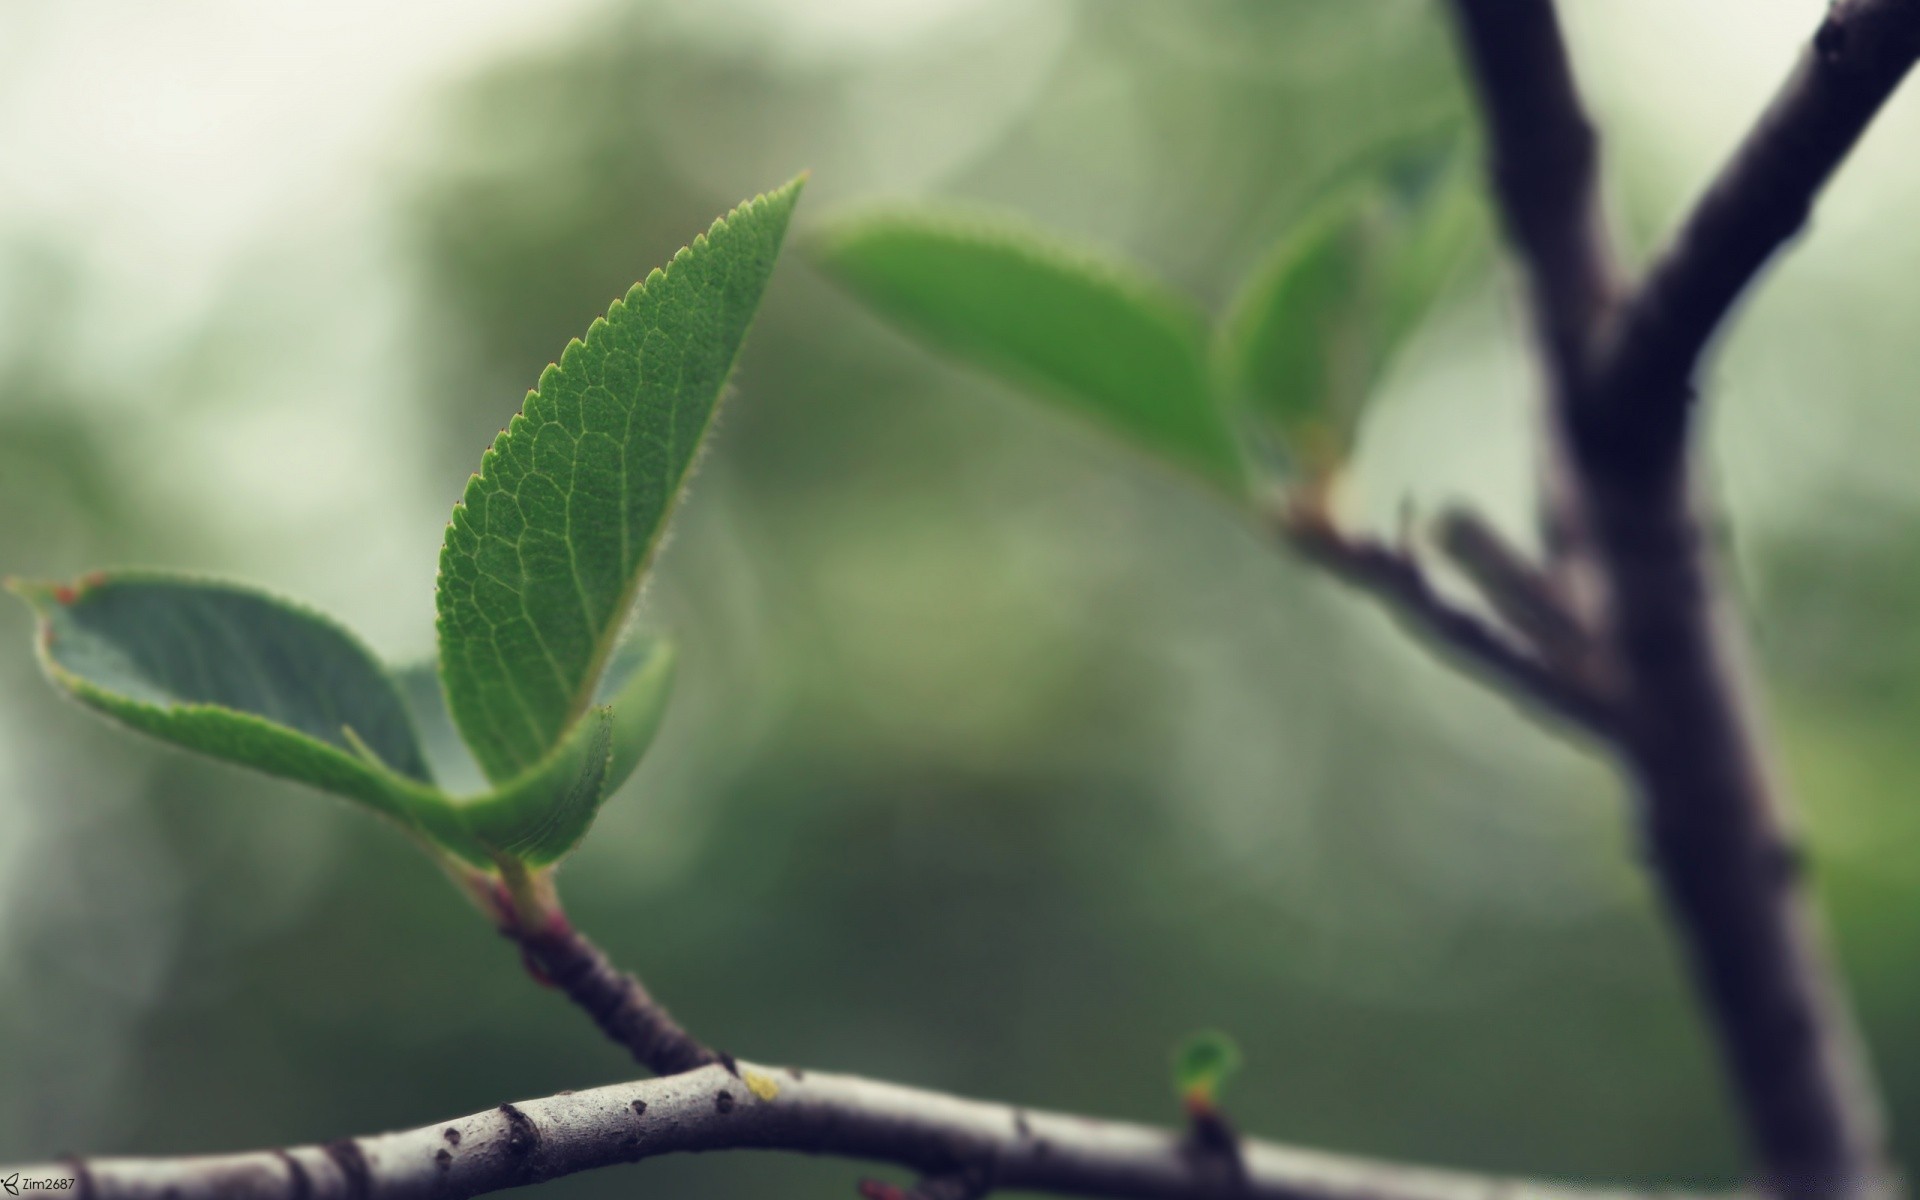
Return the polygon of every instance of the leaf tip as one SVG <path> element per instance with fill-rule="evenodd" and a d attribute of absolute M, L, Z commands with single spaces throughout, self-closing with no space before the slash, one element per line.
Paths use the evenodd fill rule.
<path fill-rule="evenodd" d="M 66 606 L 75 603 L 89 587 L 99 583 L 102 578 L 97 572 L 70 583 L 47 580 L 34 580 L 10 575 L 0 580 L 0 585 L 18 597 L 36 612 L 45 616 L 53 606 Z"/>

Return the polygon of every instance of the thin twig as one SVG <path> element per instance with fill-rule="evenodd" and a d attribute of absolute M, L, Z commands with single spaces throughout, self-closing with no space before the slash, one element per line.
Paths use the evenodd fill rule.
<path fill-rule="evenodd" d="M 279 1150 L 180 1158 L 102 1158 L 0 1168 L 0 1178 L 17 1169 L 22 1184 L 67 1189 L 94 1200 L 452 1200 L 674 1153 L 734 1149 L 783 1150 L 894 1164 L 934 1179 L 975 1178 L 985 1187 L 1069 1195 L 1174 1200 L 1518 1200 L 1653 1200 L 1645 1195 L 1369 1161 L 1251 1140 L 1242 1143 L 1247 1175 L 1242 1181 L 1196 1170 L 1176 1131 L 1014 1107 L 853 1077 L 739 1063 L 738 1077 L 715 1065 L 679 1076 L 609 1086 L 510 1104 L 412 1130 Z"/>
<path fill-rule="evenodd" d="M 634 975 L 619 970 L 595 944 L 574 928 L 554 898 L 547 909 L 524 919 L 511 903 L 500 902 L 497 917 L 502 934 L 521 948 L 527 965 L 538 982 L 557 988 L 590 1017 L 609 1039 L 627 1048 L 638 1063 L 659 1075 L 676 1074 L 727 1060 L 687 1032 Z"/>
<path fill-rule="evenodd" d="M 1920 52 L 1920 4 L 1913 0 L 1843 0 L 1833 8 L 1793 76 L 1615 322 L 1604 303 L 1582 310 L 1600 260 L 1582 261 L 1568 249 L 1603 244 L 1590 230 L 1598 222 L 1591 131 L 1580 117 L 1549 0 L 1452 0 L 1495 142 L 1495 177 L 1558 376 L 1555 424 L 1574 475 L 1575 499 L 1592 535 L 1604 595 L 1606 648 L 1619 679 L 1622 752 L 1644 798 L 1652 863 L 1691 958 L 1768 1186 L 1794 1197 L 1857 1196 L 1889 1187 L 1877 1102 L 1838 979 L 1827 959 L 1797 865 L 1802 860 L 1765 759 L 1715 569 L 1693 507 L 1687 421 L 1700 357 L 1747 283 L 1804 221 L 1814 197 Z M 1515 161 L 1551 173 L 1555 159 L 1540 143 L 1557 136 L 1580 171 L 1564 188 L 1540 184 L 1536 194 L 1512 182 Z"/>
<path fill-rule="evenodd" d="M 1920 4 L 1912 0 L 1841 0 L 1820 25 L 1787 81 L 1652 266 L 1599 355 L 1593 403 L 1576 415 L 1582 427 L 1575 446 L 1583 454 L 1604 456 L 1612 473 L 1659 474 L 1684 452 L 1696 370 L 1704 351 L 1738 298 L 1773 255 L 1805 225 L 1817 196 L 1920 55 Z"/>
<path fill-rule="evenodd" d="M 1339 579 L 1380 600 L 1406 627 L 1472 667 L 1485 672 L 1540 709 L 1602 740 L 1612 735 L 1611 710 L 1605 700 L 1514 643 L 1508 635 L 1477 615 L 1454 605 L 1438 592 L 1410 548 L 1343 531 L 1328 518 L 1309 508 L 1285 511 L 1274 519 L 1277 532 L 1295 551 Z"/>
<path fill-rule="evenodd" d="M 1506 624 L 1524 636 L 1541 658 L 1565 670 L 1586 670 L 1594 651 L 1592 635 L 1581 625 L 1553 580 L 1503 537 L 1484 517 L 1470 509 L 1457 506 L 1444 510 L 1434 524 L 1434 543 L 1470 581 Z"/>

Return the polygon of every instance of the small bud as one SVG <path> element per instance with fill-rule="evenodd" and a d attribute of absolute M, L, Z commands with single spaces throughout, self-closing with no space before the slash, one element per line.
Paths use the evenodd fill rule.
<path fill-rule="evenodd" d="M 1217 1106 L 1220 1092 L 1226 1082 L 1241 1066 L 1239 1049 L 1230 1037 L 1218 1031 L 1202 1031 L 1189 1035 L 1178 1044 L 1173 1057 L 1173 1069 L 1176 1091 L 1191 1113 L 1211 1113 Z"/>

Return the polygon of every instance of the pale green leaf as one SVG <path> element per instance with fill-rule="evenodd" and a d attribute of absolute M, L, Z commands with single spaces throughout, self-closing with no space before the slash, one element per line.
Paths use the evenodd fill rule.
<path fill-rule="evenodd" d="M 499 787 L 486 787 L 452 729 L 434 676 L 414 669 L 395 679 L 344 628 L 297 605 L 242 586 L 151 572 L 98 573 L 73 584 L 11 583 L 41 618 L 36 643 L 48 676 L 67 694 L 108 717 L 186 749 L 295 781 L 363 803 L 471 863 L 486 865 L 506 855 L 536 866 L 552 862 L 579 842 L 605 798 L 631 773 L 662 719 L 673 672 L 673 649 L 663 641 L 633 637 L 617 651 L 593 706 L 551 753 Z"/>
<path fill-rule="evenodd" d="M 1484 216 L 1452 135 L 1399 141 L 1329 191 L 1254 271 L 1222 321 L 1216 341 L 1216 359 L 1226 395 L 1274 438 L 1295 467 L 1313 475 L 1337 466 L 1349 451 L 1367 400 L 1394 357 L 1432 307 L 1484 229 Z"/>
<path fill-rule="evenodd" d="M 487 454 L 453 515 L 443 547 L 437 601 L 440 666 L 452 718 L 487 777 L 504 786 L 547 761 L 555 747 L 576 737 L 643 576 L 701 447 L 715 408 L 773 268 L 801 186 L 799 180 L 735 209 L 596 320 L 583 339 L 570 344 Z"/>
<path fill-rule="evenodd" d="M 672 642 L 634 637 L 620 647 L 604 677 L 596 703 L 612 710 L 612 736 L 606 792 L 610 795 L 633 773 L 655 736 L 664 718 L 675 674 L 676 656 Z"/>
<path fill-rule="evenodd" d="M 357 640 L 335 623 L 281 599 L 243 587 L 157 573 L 95 574 L 71 585 L 18 582 L 10 584 L 39 614 L 38 653 L 51 680 L 76 700 L 129 726 L 194 751 L 349 797 L 407 824 L 416 824 L 421 795 L 431 791 L 427 769 L 403 700 L 381 666 Z M 371 765 L 360 752 L 363 745 L 382 765 Z"/>
<path fill-rule="evenodd" d="M 1063 243 L 1004 218 L 914 210 L 845 219 L 818 241 L 816 256 L 826 270 L 879 312 L 936 345 L 987 366 L 1096 420 L 1142 449 L 1198 474 L 1236 497 L 1246 488 L 1245 468 L 1236 438 L 1218 405 L 1209 379 L 1203 319 L 1191 305 L 1159 283 L 1126 264 Z"/>
<path fill-rule="evenodd" d="M 441 783 L 455 791 L 480 790 L 449 799 L 452 846 L 467 841 L 536 866 L 555 861 L 580 841 L 603 803 L 632 773 L 663 718 L 673 676 L 674 655 L 671 643 L 635 636 L 620 646 L 603 678 L 595 704 L 555 750 L 513 779 L 490 789 L 453 726 L 435 669 L 426 663 L 399 672 L 399 684 L 420 730 L 428 759 Z"/>

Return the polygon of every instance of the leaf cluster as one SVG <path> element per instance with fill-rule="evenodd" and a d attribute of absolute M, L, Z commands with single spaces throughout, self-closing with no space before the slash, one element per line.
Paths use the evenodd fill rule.
<path fill-rule="evenodd" d="M 11 585 L 39 614 L 38 653 L 52 682 L 83 705 L 158 739 L 354 800 L 402 826 L 480 891 L 498 874 L 521 907 L 540 891 L 537 875 L 579 844 L 602 804 L 633 772 L 663 719 L 675 667 L 671 642 L 626 629 L 640 588 L 697 459 L 778 255 L 803 182 L 799 179 L 736 208 L 618 300 L 547 368 L 470 480 L 445 532 L 436 591 L 437 660 L 394 672 L 337 622 L 254 588 L 156 571 L 100 572 L 68 584 L 15 581 Z M 830 274 L 885 315 L 934 344 L 1000 372 L 1240 503 L 1256 495 L 1268 462 L 1307 496 L 1320 496 L 1351 450 L 1369 394 L 1479 236 L 1480 214 L 1451 129 L 1402 138 L 1341 173 L 1251 275 L 1215 321 L 1146 271 L 1001 218 L 919 207 L 841 220 L 816 241 L 817 259 Z M 1229 1070 L 1199 1051 L 1187 1058 L 1196 1086 Z"/>
<path fill-rule="evenodd" d="M 828 273 L 882 315 L 930 344 L 986 367 L 1238 501 L 1248 498 L 1269 473 L 1310 494 L 1324 490 L 1351 454 L 1367 401 L 1389 365 L 1484 238 L 1486 219 L 1454 126 L 1396 137 L 1340 170 L 1248 276 L 1217 320 L 1134 264 L 1068 242 L 1005 216 L 924 204 L 843 218 L 817 240 L 814 255 Z"/>
<path fill-rule="evenodd" d="M 344 627 L 302 606 L 250 587 L 160 572 L 99 572 L 69 584 L 14 581 L 9 585 L 39 614 L 38 653 L 53 684 L 88 708 L 177 746 L 344 796 L 401 825 L 470 882 L 500 874 L 515 894 L 580 842 L 601 805 L 633 772 L 662 721 L 674 673 L 671 643 L 626 630 L 635 599 L 692 469 L 776 260 L 802 183 L 798 180 L 739 206 L 618 300 L 548 367 L 471 479 L 446 531 L 436 589 L 437 661 L 393 672 Z"/>

